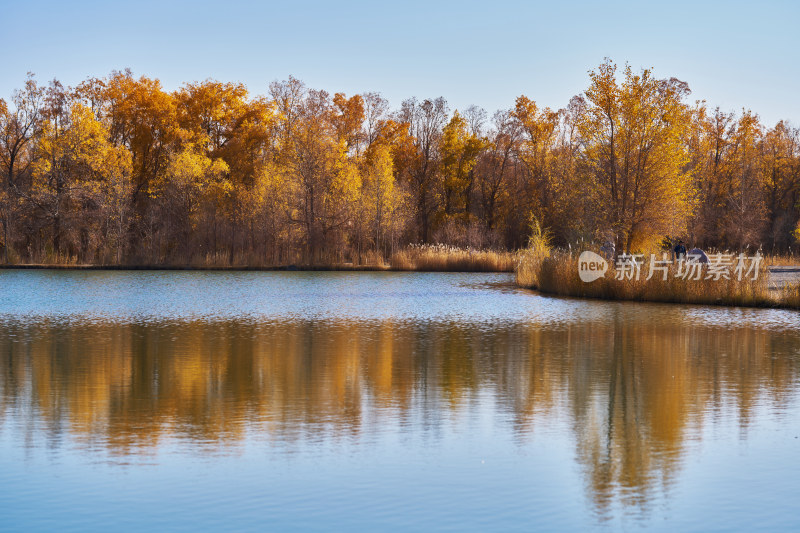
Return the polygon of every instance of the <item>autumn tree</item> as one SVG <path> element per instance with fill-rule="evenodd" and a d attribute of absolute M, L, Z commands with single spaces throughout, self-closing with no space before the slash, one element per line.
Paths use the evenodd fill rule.
<path fill-rule="evenodd" d="M 301 86 L 296 93 L 297 85 L 291 79 L 280 86 L 273 86 L 273 93 L 280 95 L 292 95 L 278 105 L 285 135 L 280 148 L 282 154 L 279 159 L 287 168 L 286 177 L 292 192 L 291 221 L 300 224 L 306 244 L 307 259 L 312 262 L 320 261 L 329 252 L 333 251 L 335 242 L 350 219 L 352 202 L 357 195 L 360 187 L 360 178 L 357 166 L 348 157 L 348 141 L 340 136 L 333 119 L 335 115 L 330 97 L 325 91 L 307 90 Z"/>
<path fill-rule="evenodd" d="M 558 197 L 562 191 L 560 186 L 566 182 L 565 176 L 556 176 L 553 171 L 553 158 L 558 134 L 557 130 L 560 121 L 559 113 L 545 107 L 541 109 L 535 102 L 523 95 L 517 98 L 515 108 L 510 114 L 519 124 L 522 134 L 516 150 L 519 158 L 524 164 L 527 170 L 527 177 L 519 194 L 529 201 L 520 208 L 517 213 L 526 219 L 533 217 L 545 227 L 558 230 L 557 223 Z"/>
<path fill-rule="evenodd" d="M 110 196 L 130 174 L 130 160 L 126 151 L 111 144 L 108 139 L 108 131 L 95 117 L 90 109 L 71 99 L 58 82 L 54 82 L 47 91 L 46 106 L 43 111 L 44 120 L 36 144 L 36 161 L 33 166 L 30 189 L 19 193 L 29 206 L 38 213 L 38 220 L 49 225 L 55 256 L 65 251 L 77 254 L 86 259 L 91 245 L 95 249 L 104 247 L 101 224 L 108 219 L 102 215 Z M 110 214 L 119 218 L 124 215 L 118 211 Z M 69 250 L 62 249 L 65 239 L 69 244 Z"/>
<path fill-rule="evenodd" d="M 791 244 L 791 232 L 798 223 L 800 204 L 800 129 L 791 127 L 785 121 L 780 121 L 762 137 L 760 153 L 767 214 L 767 218 L 770 222 L 766 242 L 770 243 L 773 249 L 786 250 Z"/>
<path fill-rule="evenodd" d="M 10 106 L 0 98 L 0 167 L 3 177 L 0 181 L 0 221 L 2 227 L 4 263 L 9 263 L 9 248 L 11 244 L 13 213 L 20 190 L 25 188 L 25 184 L 20 182 L 21 178 L 28 175 L 31 166 L 35 160 L 32 146 L 39 132 L 44 93 L 44 89 L 38 85 L 33 75 L 29 73 L 23 89 L 14 92 Z"/>
<path fill-rule="evenodd" d="M 727 174 L 724 178 L 728 185 L 729 192 L 726 204 L 725 226 L 726 230 L 724 234 L 725 242 L 740 248 L 758 243 L 764 231 L 766 210 L 763 177 L 759 162 L 759 149 L 758 142 L 762 134 L 761 127 L 758 117 L 749 111 L 745 111 L 732 129 L 730 154 L 728 159 Z"/>
<path fill-rule="evenodd" d="M 617 81 L 617 66 L 608 59 L 595 71 L 590 72 L 591 85 L 586 92 L 587 108 L 579 127 L 584 146 L 583 158 L 589 169 L 590 180 L 586 185 L 594 189 L 596 206 L 602 220 L 616 236 L 618 250 L 630 251 L 668 235 L 675 235 L 682 231 L 693 204 L 692 178 L 686 170 L 687 158 L 684 143 L 689 114 L 682 100 L 689 92 L 688 85 L 676 79 L 656 79 L 647 68 L 637 74 L 627 65 L 624 71 L 622 82 Z"/>
<path fill-rule="evenodd" d="M 410 124 L 389 117 L 387 112 L 388 106 L 378 95 L 373 93 L 365 96 L 366 106 L 365 136 L 367 144 L 363 158 L 364 166 L 362 171 L 363 195 L 364 202 L 369 206 L 370 220 L 374 219 L 375 249 L 380 253 L 392 253 L 397 242 L 409 229 L 409 200 L 411 184 L 409 180 L 409 169 L 416 160 L 417 152 L 413 137 L 409 134 Z"/>
<path fill-rule="evenodd" d="M 421 102 L 414 98 L 406 100 L 402 103 L 399 115 L 399 120 L 408 124 L 415 148 L 414 156 L 408 168 L 410 191 L 414 198 L 417 233 L 418 241 L 429 242 L 433 217 L 436 207 L 433 196 L 435 180 L 439 170 L 440 160 L 439 147 L 443 128 L 449 113 L 446 100 L 440 97 L 433 100 L 427 99 Z"/>
<path fill-rule="evenodd" d="M 389 102 L 377 92 L 371 92 L 362 94 L 364 121 L 364 132 L 363 134 L 366 150 L 380 137 L 389 117 Z"/>
<path fill-rule="evenodd" d="M 480 155 L 487 145 L 487 141 L 472 130 L 466 118 L 456 111 L 443 129 L 440 149 L 441 163 L 440 220 L 446 223 L 460 216 L 462 223 L 468 222 L 471 214 L 471 202 L 475 180 L 475 166 Z"/>
<path fill-rule="evenodd" d="M 701 246 L 721 241 L 724 233 L 724 218 L 727 201 L 730 195 L 730 185 L 725 177 L 727 173 L 726 168 L 728 163 L 731 125 L 735 122 L 733 113 L 726 113 L 717 108 L 713 112 L 709 112 L 704 102 L 699 102 L 693 110 L 690 131 L 687 140 L 690 155 L 689 168 L 694 176 L 698 203 L 690 219 L 689 231 L 692 241 Z"/>
<path fill-rule="evenodd" d="M 374 236 L 374 245 L 377 252 L 382 253 L 386 248 L 387 240 L 391 251 L 397 230 L 398 212 L 402 206 L 403 198 L 402 190 L 396 185 L 390 147 L 385 144 L 379 144 L 372 152 L 366 164 L 366 171 L 363 178 L 363 194 L 369 218 L 372 222 L 372 232 Z"/>
<path fill-rule="evenodd" d="M 205 246 L 215 255 L 218 250 L 218 234 L 223 228 L 226 233 L 227 251 L 232 261 L 237 249 L 244 249 L 243 237 L 248 233 L 251 245 L 259 239 L 253 234 L 257 219 L 258 195 L 254 189 L 264 166 L 269 162 L 265 154 L 273 147 L 275 118 L 272 105 L 263 98 L 250 99 L 245 85 L 208 80 L 201 83 L 187 84 L 176 93 L 177 116 L 181 132 L 185 132 L 181 144 L 185 162 L 193 161 L 205 169 L 224 168 L 224 176 L 211 179 L 212 186 L 204 190 L 205 214 L 213 234 Z M 213 175 L 221 174 L 216 170 L 210 170 Z M 170 164 L 174 166 L 177 160 L 173 159 Z M 251 231 L 240 231 L 245 228 Z"/>
<path fill-rule="evenodd" d="M 365 117 L 365 111 L 364 100 L 361 95 L 355 95 L 349 98 L 343 93 L 336 93 L 333 98 L 333 105 L 331 121 L 339 141 L 344 143 L 349 153 L 352 152 L 356 155 L 360 155 L 364 136 L 362 127 Z"/>
<path fill-rule="evenodd" d="M 522 133 L 519 123 L 509 111 L 498 111 L 493 118 L 494 127 L 489 134 L 487 145 L 476 165 L 476 190 L 482 224 L 492 240 L 496 240 L 495 233 L 508 214 L 507 209 L 511 202 L 512 189 L 518 175 L 521 171 L 516 152 Z"/>

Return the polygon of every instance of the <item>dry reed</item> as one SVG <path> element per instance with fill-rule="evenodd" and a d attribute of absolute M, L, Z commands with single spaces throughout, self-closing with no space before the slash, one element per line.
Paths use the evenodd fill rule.
<path fill-rule="evenodd" d="M 601 299 L 685 303 L 740 306 L 800 308 L 800 284 L 792 284 L 785 287 L 770 287 L 767 265 L 775 263 L 764 260 L 756 280 L 731 278 L 690 280 L 675 277 L 677 265 L 672 265 L 665 281 L 661 272 L 657 273 L 648 280 L 648 270 L 643 265 L 639 279 L 619 279 L 615 270 L 611 266 L 605 276 L 592 282 L 585 282 L 580 279 L 577 255 L 569 252 L 530 248 L 520 252 L 516 273 L 517 285 L 557 295 Z"/>
<path fill-rule="evenodd" d="M 442 245 L 412 245 L 394 254 L 391 258 L 390 264 L 393 270 L 440 271 L 485 272 L 514 272 L 516 257 L 515 253 L 502 251 L 465 249 Z"/>

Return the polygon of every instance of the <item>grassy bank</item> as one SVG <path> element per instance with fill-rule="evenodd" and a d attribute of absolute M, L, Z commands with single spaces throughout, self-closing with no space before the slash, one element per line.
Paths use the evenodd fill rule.
<path fill-rule="evenodd" d="M 516 252 L 465 249 L 441 245 L 412 245 L 395 253 L 387 260 L 373 253 L 363 254 L 357 262 L 327 262 L 307 263 L 300 261 L 289 264 L 271 264 L 254 257 L 237 257 L 232 260 L 226 255 L 207 256 L 203 259 L 178 263 L 81 264 L 73 257 L 58 257 L 46 262 L 36 263 L 0 264 L 0 268 L 50 269 L 143 270 L 241 270 L 269 271 L 273 270 L 338 271 L 393 271 L 474 272 L 513 272 L 516 264 Z"/>
<path fill-rule="evenodd" d="M 672 265 L 665 281 L 659 272 L 647 281 L 648 269 L 644 266 L 638 279 L 617 279 L 612 265 L 603 277 L 591 282 L 583 282 L 579 276 L 578 254 L 554 250 L 545 246 L 533 247 L 520 252 L 516 270 L 516 281 L 519 286 L 535 289 L 544 293 L 566 296 L 603 299 L 760 307 L 778 307 L 800 309 L 800 285 L 796 282 L 785 287 L 770 287 L 770 274 L 767 270 L 769 266 L 790 264 L 788 260 L 768 257 L 762 262 L 757 279 L 720 279 L 687 280 L 676 277 L 677 265 Z"/>

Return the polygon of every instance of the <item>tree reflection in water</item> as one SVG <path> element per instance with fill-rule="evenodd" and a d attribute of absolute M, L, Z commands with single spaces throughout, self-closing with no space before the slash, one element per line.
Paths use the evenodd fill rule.
<path fill-rule="evenodd" d="M 479 401 L 524 446 L 541 425 L 566 416 L 573 433 L 576 457 L 597 512 L 602 516 L 617 504 L 633 511 L 646 511 L 655 491 L 666 490 L 679 474 L 686 449 L 723 410 L 733 410 L 744 433 L 759 404 L 786 405 L 793 395 L 798 377 L 799 333 L 747 327 L 727 328 L 676 321 L 654 321 L 629 315 L 557 325 L 505 322 L 492 325 L 457 322 L 372 320 L 206 321 L 146 323 L 0 321 L 0 420 L 27 419 L 27 432 L 43 430 L 55 447 L 66 435 L 87 447 L 120 456 L 153 453 L 165 439 L 181 438 L 198 453 L 232 449 L 254 432 L 278 446 L 356 441 L 396 421 L 403 430 L 429 432 L 433 438 L 449 414 Z"/>

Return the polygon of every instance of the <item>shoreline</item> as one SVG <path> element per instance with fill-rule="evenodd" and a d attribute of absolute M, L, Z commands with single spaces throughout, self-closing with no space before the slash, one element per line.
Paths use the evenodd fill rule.
<path fill-rule="evenodd" d="M 776 301 L 771 302 L 761 301 L 756 301 L 748 303 L 731 301 L 724 301 L 723 299 L 691 301 L 692 300 L 626 297 L 615 297 L 600 295 L 563 293 L 520 285 L 515 285 L 519 288 L 548 297 L 565 298 L 580 300 L 615 302 L 645 303 L 656 304 L 674 304 L 681 305 L 721 307 L 730 308 L 769 309 L 795 311 L 800 311 L 800 307 L 791 303 Z M 769 290 L 781 290 L 775 288 Z"/>
<path fill-rule="evenodd" d="M 474 273 L 498 273 L 513 274 L 513 271 L 505 270 L 481 270 L 451 269 L 414 268 L 398 268 L 390 266 L 383 267 L 372 265 L 293 265 L 266 267 L 258 266 L 204 266 L 182 265 L 104 265 L 82 264 L 69 265 L 49 264 L 0 264 L 0 270 L 86 270 L 109 271 L 240 271 L 289 272 L 293 271 L 304 272 L 405 272 Z"/>
<path fill-rule="evenodd" d="M 463 272 L 514 273 L 514 271 L 504 270 L 470 270 L 415 268 L 399 268 L 388 266 L 343 264 L 339 265 L 292 265 L 270 266 L 205 266 L 183 265 L 111 265 L 89 264 L 0 264 L 0 270 L 26 269 L 35 270 L 182 270 L 211 271 L 215 270 L 226 271 L 351 271 L 438 272 Z M 800 266 L 769 266 L 765 268 L 769 274 L 800 274 Z M 527 288 L 523 284 L 519 286 Z"/>

